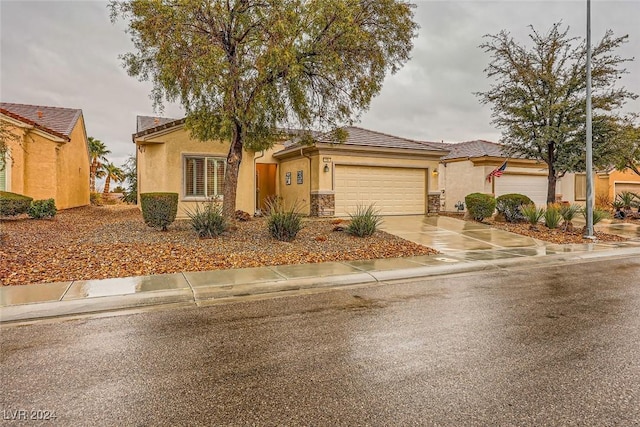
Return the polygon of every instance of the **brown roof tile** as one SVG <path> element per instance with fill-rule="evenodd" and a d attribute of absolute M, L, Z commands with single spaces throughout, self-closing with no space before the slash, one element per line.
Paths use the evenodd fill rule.
<path fill-rule="evenodd" d="M 182 119 L 171 118 L 167 118 L 152 116 L 137 116 L 137 120 L 136 133 L 140 133 L 143 132 L 175 122 L 179 121 Z"/>
<path fill-rule="evenodd" d="M 68 140 L 78 120 L 82 114 L 82 110 L 78 109 L 20 104 L 2 102 L 0 105 L 0 111 L 5 114 L 15 119 L 37 127 L 47 132 Z"/>
<path fill-rule="evenodd" d="M 523 158 L 522 156 L 514 155 L 507 156 L 504 152 L 504 147 L 500 144 L 483 140 L 474 140 L 465 142 L 448 144 L 450 153 L 442 157 L 442 160 L 447 160 L 463 158 L 478 157 L 502 157 Z"/>

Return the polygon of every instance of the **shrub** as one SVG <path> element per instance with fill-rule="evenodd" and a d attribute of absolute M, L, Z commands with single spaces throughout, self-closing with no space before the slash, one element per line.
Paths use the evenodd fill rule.
<path fill-rule="evenodd" d="M 360 237 L 365 237 L 370 236 L 375 232 L 382 221 L 379 211 L 375 209 L 373 203 L 367 207 L 361 206 L 357 206 L 355 214 L 349 214 L 351 220 L 348 226 L 346 227 L 346 231 L 350 234 Z"/>
<path fill-rule="evenodd" d="M 477 221 L 481 221 L 493 215 L 495 209 L 496 201 L 492 195 L 480 193 L 471 193 L 465 197 L 465 201 L 468 210 L 473 219 Z"/>
<path fill-rule="evenodd" d="M 29 216 L 34 219 L 52 218 L 56 215 L 57 211 L 54 199 L 50 198 L 45 200 L 37 200 L 32 202 L 27 212 Z"/>
<path fill-rule="evenodd" d="M 295 238 L 297 234 L 302 228 L 302 220 L 301 205 L 297 202 L 288 207 L 285 206 L 282 198 L 276 197 L 267 201 L 267 225 L 270 235 L 279 241 L 291 241 Z"/>
<path fill-rule="evenodd" d="M 563 220 L 564 230 L 567 231 L 572 225 L 572 221 L 575 217 L 581 210 L 581 206 L 574 204 L 564 204 L 559 207 L 559 212 Z"/>
<path fill-rule="evenodd" d="M 538 224 L 545 213 L 545 208 L 536 208 L 534 204 L 530 204 L 521 207 L 520 209 L 525 220 L 530 223 L 532 229 L 536 229 Z"/>
<path fill-rule="evenodd" d="M 544 214 L 544 218 L 546 227 L 550 229 L 556 229 L 558 226 L 562 217 L 560 213 L 559 207 L 555 204 L 549 204 Z"/>
<path fill-rule="evenodd" d="M 633 207 L 637 207 L 638 205 L 637 199 L 640 199 L 640 196 L 632 192 L 624 191 L 616 195 L 616 201 L 623 206 L 625 210 L 629 210 Z"/>
<path fill-rule="evenodd" d="M 513 194 L 508 194 L 502 195 L 496 198 L 496 209 L 498 213 L 502 214 L 507 222 L 518 222 L 525 219 L 520 210 L 521 206 L 533 204 L 530 198 L 525 195 L 512 193 Z"/>
<path fill-rule="evenodd" d="M 140 193 L 142 214 L 144 221 L 149 227 L 159 228 L 163 231 L 166 231 L 168 226 L 175 220 L 177 212 L 178 198 L 178 193 Z"/>
<path fill-rule="evenodd" d="M 592 211 L 593 220 L 593 225 L 595 225 L 604 219 L 608 218 L 610 217 L 610 213 L 606 210 L 605 210 L 597 208 Z M 586 221 L 587 214 L 586 209 L 583 209 L 582 212 L 583 216 Z"/>
<path fill-rule="evenodd" d="M 31 197 L 26 196 L 10 192 L 0 191 L 0 216 L 13 216 L 22 214 L 27 212 L 33 200 Z"/>
<path fill-rule="evenodd" d="M 90 204 L 96 206 L 102 206 L 103 204 L 102 193 L 90 193 Z"/>
<path fill-rule="evenodd" d="M 193 211 L 189 210 L 185 210 L 190 219 L 191 225 L 200 238 L 212 238 L 221 234 L 229 227 L 226 220 L 222 214 L 222 206 L 218 203 L 211 201 L 209 201 L 202 206 L 197 204 Z"/>

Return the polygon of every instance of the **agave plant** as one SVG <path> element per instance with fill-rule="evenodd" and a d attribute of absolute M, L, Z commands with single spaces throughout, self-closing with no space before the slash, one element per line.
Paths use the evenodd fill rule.
<path fill-rule="evenodd" d="M 580 205 L 574 204 L 564 204 L 560 206 L 559 211 L 563 221 L 563 231 L 573 231 L 573 226 L 572 221 L 575 217 L 582 209 Z"/>
<path fill-rule="evenodd" d="M 616 195 L 616 201 L 622 205 L 625 210 L 629 210 L 633 207 L 637 207 L 638 203 L 637 201 L 640 197 L 638 194 L 628 191 L 624 191 Z"/>
<path fill-rule="evenodd" d="M 537 225 L 545 213 L 545 208 L 538 208 L 533 204 L 528 204 L 530 205 L 521 206 L 521 212 L 526 221 L 530 223 L 530 229 L 537 230 Z"/>

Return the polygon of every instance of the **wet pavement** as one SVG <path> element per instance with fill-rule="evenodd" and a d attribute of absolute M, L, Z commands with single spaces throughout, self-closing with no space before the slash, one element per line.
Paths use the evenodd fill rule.
<path fill-rule="evenodd" d="M 640 260 L 636 254 L 609 259 L 539 264 L 527 267 L 524 263 L 505 264 L 499 269 L 330 290 L 320 293 L 188 308 L 155 310 L 126 316 L 51 320 L 25 325 L 1 325 L 0 370 L 3 425 L 31 425 L 22 421 L 11 422 L 7 416 L 35 411 L 57 417 L 53 425 L 382 425 L 637 425 L 640 413 Z"/>

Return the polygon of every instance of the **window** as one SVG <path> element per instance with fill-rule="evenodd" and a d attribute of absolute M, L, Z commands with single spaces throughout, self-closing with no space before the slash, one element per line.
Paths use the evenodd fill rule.
<path fill-rule="evenodd" d="M 7 189 L 7 182 L 6 178 L 7 174 L 6 169 L 6 164 L 3 157 L 0 156 L 0 191 L 6 191 Z"/>
<path fill-rule="evenodd" d="M 586 201 L 586 174 L 581 174 L 575 173 L 574 199 L 577 201 Z"/>
<path fill-rule="evenodd" d="M 198 156 L 189 156 L 185 158 L 184 172 L 185 192 L 185 197 L 207 197 L 222 196 L 224 187 L 224 179 L 226 163 L 224 159 L 218 158 Z"/>

